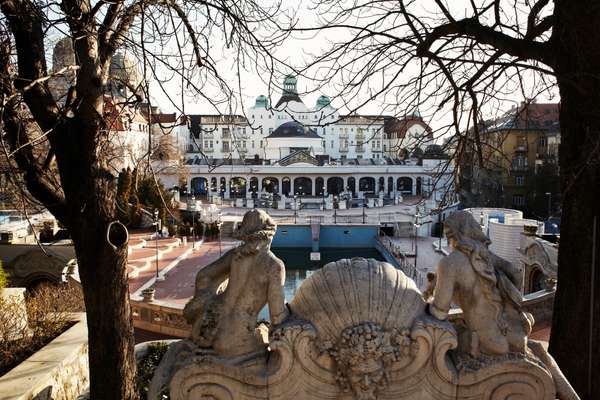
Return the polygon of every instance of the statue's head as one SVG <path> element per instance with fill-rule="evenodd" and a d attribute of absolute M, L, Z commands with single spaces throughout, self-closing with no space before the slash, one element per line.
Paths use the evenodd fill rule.
<path fill-rule="evenodd" d="M 489 239 L 482 230 L 481 227 L 472 215 L 472 214 L 466 211 L 456 211 L 449 215 L 444 222 L 444 228 L 449 244 L 455 249 L 459 243 L 470 243 L 474 241 L 479 242 L 486 246 L 491 243 Z"/>
<path fill-rule="evenodd" d="M 364 323 L 353 327 L 345 328 L 336 346 L 330 350 L 338 365 L 338 374 L 337 378 L 345 389 L 353 392 L 356 400 L 376 400 L 378 391 L 386 386 L 387 382 L 385 367 L 385 359 L 393 355 L 393 349 L 389 344 L 389 339 L 378 324 L 371 323 Z"/>
<path fill-rule="evenodd" d="M 264 211 L 257 209 L 253 209 L 253 210 L 246 212 L 244 216 L 241 224 L 238 230 L 234 233 L 234 237 L 246 242 L 253 241 L 270 241 L 275 234 L 277 225 L 273 219 Z"/>

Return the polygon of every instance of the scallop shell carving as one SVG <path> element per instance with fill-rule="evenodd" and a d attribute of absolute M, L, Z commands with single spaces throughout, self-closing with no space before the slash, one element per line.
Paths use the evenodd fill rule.
<path fill-rule="evenodd" d="M 391 264 L 373 259 L 353 258 L 340 260 L 328 264 L 305 280 L 298 289 L 290 305 L 292 312 L 313 324 L 324 341 L 335 341 L 345 328 L 368 322 L 377 324 L 385 330 L 396 328 L 410 328 L 417 316 L 423 313 L 426 304 L 413 280 L 405 276 L 403 272 L 395 268 Z"/>

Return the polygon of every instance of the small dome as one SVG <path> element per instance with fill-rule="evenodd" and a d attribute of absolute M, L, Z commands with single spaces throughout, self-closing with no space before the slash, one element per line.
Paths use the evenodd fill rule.
<path fill-rule="evenodd" d="M 260 95 L 256 98 L 255 103 L 255 108 L 262 108 L 267 109 L 268 107 L 268 99 L 267 97 L 263 95 Z"/>
<path fill-rule="evenodd" d="M 330 106 L 331 101 L 329 97 L 324 95 L 321 95 L 317 100 L 316 104 L 316 108 L 319 109 L 329 106 Z"/>
<path fill-rule="evenodd" d="M 283 81 L 283 93 L 286 94 L 297 94 L 297 79 L 294 75 L 288 74 L 290 75 L 286 75 Z"/>
<path fill-rule="evenodd" d="M 419 111 L 417 110 L 415 110 L 412 114 L 413 117 L 416 118 L 421 118 L 421 115 Z"/>
<path fill-rule="evenodd" d="M 295 121 L 291 121 L 282 124 L 271 133 L 268 137 L 271 138 L 297 137 L 310 138 L 321 138 L 315 132 L 315 131 Z"/>

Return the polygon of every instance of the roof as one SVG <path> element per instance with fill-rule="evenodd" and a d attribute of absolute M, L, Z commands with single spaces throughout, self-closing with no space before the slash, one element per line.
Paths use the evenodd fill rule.
<path fill-rule="evenodd" d="M 299 102 L 300 103 L 304 104 L 303 102 L 297 93 L 284 93 L 277 103 L 276 104 L 275 108 L 279 108 L 280 105 L 283 105 L 291 101 Z"/>
<path fill-rule="evenodd" d="M 559 116 L 559 103 L 523 103 L 518 107 L 514 107 L 501 117 L 496 119 L 483 122 L 485 128 L 488 132 L 507 129 L 534 130 L 560 131 Z"/>
<path fill-rule="evenodd" d="M 277 163 L 282 166 L 286 166 L 298 163 L 304 163 L 311 164 L 315 166 L 320 165 L 320 161 L 315 157 L 311 155 L 309 151 L 305 150 L 298 150 L 280 159 Z"/>
<path fill-rule="evenodd" d="M 384 128 L 384 132 L 387 134 L 395 133 L 398 134 L 394 137 L 400 138 L 404 138 L 408 130 L 412 127 L 416 125 L 420 125 L 426 130 L 429 135 L 432 135 L 432 131 L 428 124 L 425 123 L 421 117 L 415 116 L 408 116 L 401 119 L 394 117 L 389 117 L 385 119 Z"/>
<path fill-rule="evenodd" d="M 152 114 L 151 117 L 151 123 L 168 124 L 174 124 L 178 123 L 178 120 L 175 113 L 168 114 L 162 113 L 158 113 L 160 114 Z"/>
<path fill-rule="evenodd" d="M 267 138 L 288 138 L 293 137 L 308 138 L 321 139 L 321 137 L 313 130 L 296 121 L 291 121 L 283 124 L 276 128 Z"/>

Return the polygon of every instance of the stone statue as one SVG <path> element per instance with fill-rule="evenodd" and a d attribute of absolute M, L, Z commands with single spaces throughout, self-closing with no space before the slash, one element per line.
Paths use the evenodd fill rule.
<path fill-rule="evenodd" d="M 429 311 L 436 319 L 445 320 L 453 302 L 462 309 L 466 327 L 467 341 L 462 350 L 476 357 L 481 353 L 492 355 L 502 355 L 511 352 L 525 353 L 527 337 L 531 331 L 532 318 L 521 311 L 521 294 L 518 288 L 519 272 L 512 264 L 489 251 L 488 247 L 491 242 L 471 214 L 465 211 L 451 213 L 444 223 L 448 241 L 453 250 L 451 254 L 440 261 L 437 271 L 437 280 L 432 300 L 429 305 Z"/>
<path fill-rule="evenodd" d="M 265 351 L 266 347 L 256 332 L 257 316 L 261 309 L 268 303 L 271 324 L 276 325 L 281 323 L 287 314 L 284 302 L 284 290 L 285 270 L 283 262 L 270 251 L 271 242 L 276 230 L 276 224 L 268 214 L 261 210 L 256 209 L 246 213 L 239 228 L 235 233 L 235 237 L 243 241 L 242 245 L 227 252 L 222 257 L 199 271 L 196 277 L 194 296 L 185 307 L 184 316 L 192 326 L 191 340 L 202 348 L 212 348 L 220 356 L 232 357 Z"/>
<path fill-rule="evenodd" d="M 549 355 L 535 343 L 526 342 L 532 323 L 519 307 L 520 295 L 515 286 L 516 272 L 511 265 L 487 250 L 488 240 L 470 215 L 458 212 L 446 220 L 448 236 L 454 251 L 439 266 L 432 300 L 428 304 L 413 280 L 390 264 L 372 259 L 357 258 L 337 260 L 316 271 L 302 283 L 288 306 L 284 306 L 283 288 L 284 266 L 268 249 L 276 226 L 265 212 L 254 210 L 246 213 L 238 234 L 244 243 L 198 273 L 195 296 L 186 307 L 185 315 L 193 325 L 191 339 L 172 343 L 154 374 L 148 393 L 148 399 L 156 400 L 168 392 L 172 400 L 212 399 L 217 400 L 473 400 L 504 400 L 509 399 L 552 400 L 579 400 Z M 267 302 L 274 327 L 269 331 L 268 348 L 255 337 L 256 316 Z M 446 319 L 452 301 L 462 307 L 466 328 L 464 332 Z"/>

